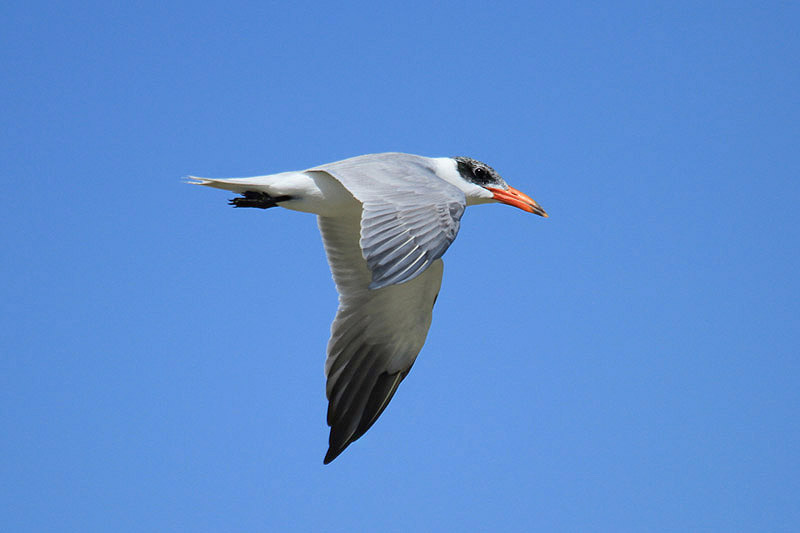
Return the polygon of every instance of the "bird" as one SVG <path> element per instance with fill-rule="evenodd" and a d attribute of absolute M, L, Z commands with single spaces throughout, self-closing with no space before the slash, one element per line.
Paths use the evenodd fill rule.
<path fill-rule="evenodd" d="M 331 327 L 325 367 L 329 445 L 323 464 L 331 462 L 375 423 L 410 370 L 422 348 L 432 322 L 432 311 L 442 283 L 443 267 L 442 256 L 456 238 L 466 206 L 500 202 L 543 217 L 549 216 L 532 198 L 508 185 L 493 167 L 469 157 L 431 157 L 402 153 L 378 153 L 363 155 L 302 170 L 245 178 L 212 179 L 188 176 L 189 183 L 227 190 L 240 195 L 228 201 L 234 208 L 282 208 L 315 214 L 332 276 L 338 292 L 338 309 Z"/>

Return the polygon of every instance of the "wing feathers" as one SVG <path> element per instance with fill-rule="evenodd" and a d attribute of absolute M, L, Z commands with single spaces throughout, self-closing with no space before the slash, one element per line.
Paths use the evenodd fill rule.
<path fill-rule="evenodd" d="M 445 252 L 457 235 L 466 200 L 463 192 L 437 176 L 431 159 L 407 154 L 379 154 L 354 158 L 318 167 L 314 170 L 327 172 L 341 183 L 363 205 L 360 233 L 361 250 L 371 273 L 370 289 L 375 289 L 406 282 L 418 276 Z M 425 259 L 408 259 L 407 255 L 412 253 Z M 406 247 L 410 240 L 414 246 Z"/>
<path fill-rule="evenodd" d="M 330 463 L 352 442 L 361 437 L 375 422 L 385 409 L 400 383 L 404 379 L 408 371 L 393 374 L 383 373 L 378 376 L 367 396 L 364 391 L 359 390 L 364 400 L 363 414 L 358 418 L 354 417 L 350 419 L 346 425 L 337 426 L 331 430 L 329 447 L 324 460 L 324 464 Z"/>
<path fill-rule="evenodd" d="M 431 321 L 433 303 L 441 285 L 442 263 L 440 259 L 422 269 L 422 274 L 405 283 L 389 285 L 377 290 L 369 289 L 371 273 L 359 247 L 360 227 L 358 218 L 345 220 L 319 217 L 319 224 L 331 269 L 339 291 L 339 308 L 333 322 L 326 363 L 326 392 L 329 402 L 327 417 L 331 430 L 329 440 L 330 446 L 324 462 L 330 462 L 371 427 L 389 403 L 400 383 L 410 369 L 425 340 Z M 399 265 L 405 269 L 418 268 L 426 259 L 407 252 Z"/>
<path fill-rule="evenodd" d="M 362 205 L 360 217 L 329 218 L 320 216 L 318 220 L 331 270 L 339 293 L 339 307 L 332 326 L 326 361 L 326 392 L 329 402 L 327 417 L 331 429 L 325 463 L 329 463 L 370 428 L 385 409 L 413 364 L 425 340 L 431 321 L 433 304 L 441 286 L 442 264 L 440 258 L 455 238 L 466 203 L 463 192 L 437 176 L 429 159 L 403 154 L 382 154 L 378 156 L 365 156 L 318 167 L 313 171 L 324 171 L 339 181 Z"/>

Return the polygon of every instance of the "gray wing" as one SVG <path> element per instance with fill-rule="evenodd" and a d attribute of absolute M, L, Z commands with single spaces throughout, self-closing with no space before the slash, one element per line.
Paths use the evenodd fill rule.
<path fill-rule="evenodd" d="M 331 337 L 328 344 L 325 371 L 327 379 L 326 394 L 329 401 L 327 420 L 330 427 L 329 448 L 324 461 L 328 463 L 338 456 L 347 446 L 366 432 L 385 409 L 400 383 L 408 373 L 424 343 L 431 323 L 433 305 L 441 284 L 443 265 L 440 259 L 411 281 L 370 290 L 371 274 L 359 246 L 360 222 L 358 216 L 333 218 L 319 216 L 318 221 L 330 267 L 339 293 L 339 307 L 331 329 Z"/>
<path fill-rule="evenodd" d="M 443 255 L 457 235 L 466 203 L 464 192 L 436 176 L 430 159 L 409 154 L 389 153 L 362 156 L 321 166 L 311 170 L 322 170 L 333 176 L 363 204 L 360 234 L 361 251 L 371 272 L 370 288 L 376 289 L 408 281 L 418 276 Z"/>

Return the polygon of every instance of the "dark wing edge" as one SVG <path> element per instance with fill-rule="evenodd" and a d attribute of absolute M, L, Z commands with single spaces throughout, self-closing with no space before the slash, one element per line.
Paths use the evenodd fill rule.
<path fill-rule="evenodd" d="M 324 464 L 328 464 L 341 454 L 350 444 L 360 438 L 375 422 L 380 416 L 388 405 L 395 393 L 399 385 L 409 372 L 410 368 L 405 371 L 392 374 L 385 372 L 378 375 L 367 398 L 365 407 L 359 418 L 355 432 L 351 434 L 342 430 L 346 425 L 337 424 L 331 421 L 332 409 L 333 404 L 329 404 L 328 417 L 328 422 L 332 429 L 329 438 L 329 447 L 324 459 Z"/>

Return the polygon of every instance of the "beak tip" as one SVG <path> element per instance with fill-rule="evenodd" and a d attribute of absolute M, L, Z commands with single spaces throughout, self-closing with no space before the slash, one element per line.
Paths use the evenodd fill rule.
<path fill-rule="evenodd" d="M 516 207 L 528 212 L 541 216 L 549 219 L 549 215 L 531 198 L 523 193 L 512 187 L 508 186 L 506 189 L 502 189 L 487 187 L 488 190 L 493 193 L 494 200 Z"/>
<path fill-rule="evenodd" d="M 549 216 L 547 212 L 536 203 L 534 201 L 534 203 L 531 207 L 531 208 L 530 212 L 534 214 L 538 215 L 544 218 L 549 218 Z"/>

